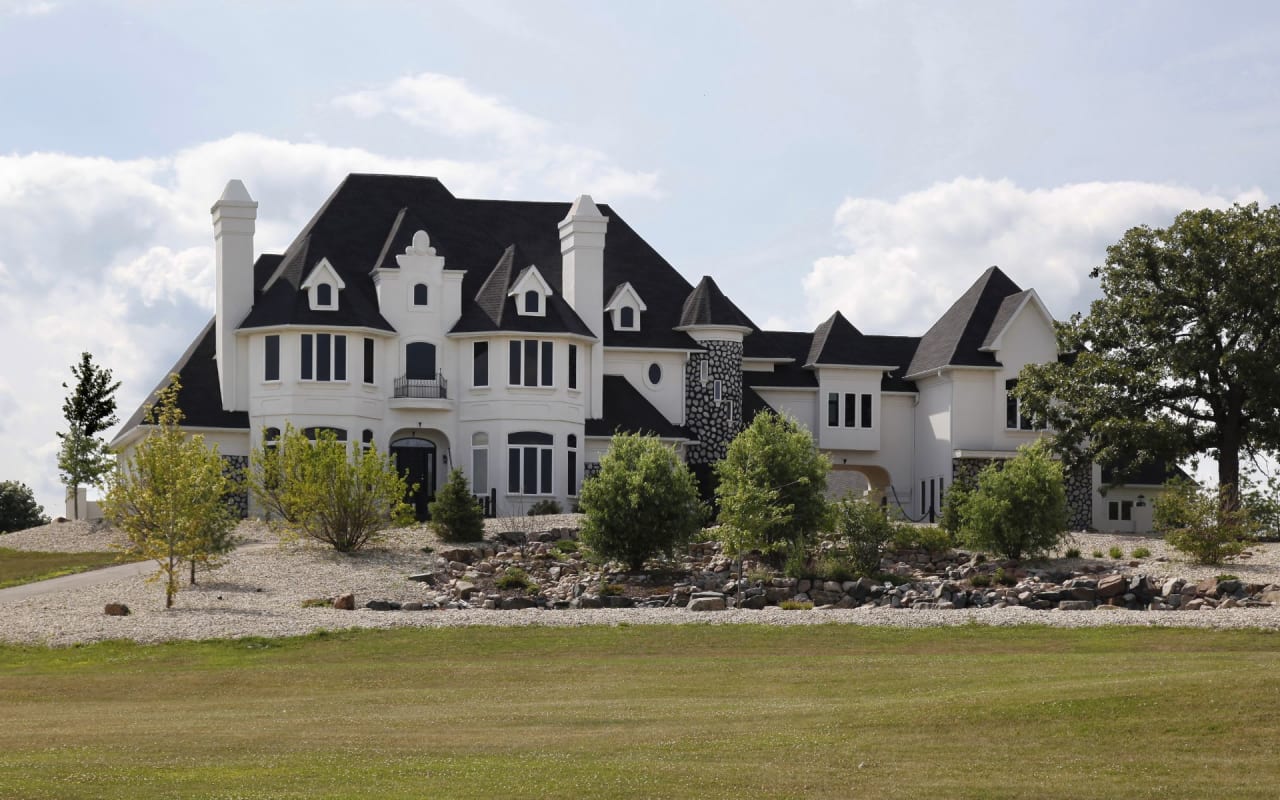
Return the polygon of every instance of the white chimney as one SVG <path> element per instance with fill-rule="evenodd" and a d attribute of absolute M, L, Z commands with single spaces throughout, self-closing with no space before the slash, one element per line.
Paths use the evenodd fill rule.
<path fill-rule="evenodd" d="M 603 314 L 604 298 L 603 255 L 608 218 L 602 215 L 589 195 L 581 195 L 572 205 L 565 219 L 559 223 L 562 258 L 562 288 L 565 299 L 599 340 L 590 348 L 587 410 L 589 418 L 600 419 L 603 414 L 602 392 L 603 386 Z"/>
<path fill-rule="evenodd" d="M 234 179 L 228 182 L 221 196 L 211 209 L 216 250 L 216 296 L 215 351 L 223 410 L 247 410 L 248 368 L 248 345 L 237 341 L 236 330 L 253 306 L 253 245 L 257 206 L 240 180 Z"/>

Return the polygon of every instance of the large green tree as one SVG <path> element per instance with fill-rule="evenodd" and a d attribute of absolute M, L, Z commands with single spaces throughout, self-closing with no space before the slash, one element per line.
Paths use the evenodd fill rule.
<path fill-rule="evenodd" d="M 159 392 L 156 404 L 148 410 L 148 422 L 155 427 L 116 468 L 108 478 L 103 510 L 113 525 L 125 533 L 130 551 L 156 562 L 160 570 L 156 577 L 164 581 L 166 608 L 172 607 L 183 565 L 190 564 L 193 579 L 196 563 L 211 567 L 234 546 L 231 534 L 237 521 L 226 498 L 236 489 L 236 482 L 227 475 L 216 445 L 208 447 L 200 434 L 188 436 L 181 427 L 182 413 L 178 406 L 179 382 L 175 374 L 167 387 Z"/>
<path fill-rule="evenodd" d="M 68 425 L 67 431 L 57 433 L 62 442 L 59 450 L 58 463 L 61 479 L 74 492 L 76 517 L 79 517 L 78 490 L 81 485 L 98 483 L 111 469 L 113 463 L 105 443 L 98 435 L 117 422 L 115 392 L 121 384 L 113 379 L 112 370 L 97 366 L 89 352 L 83 352 L 79 363 L 70 367 L 76 382 L 74 388 L 63 382 L 62 387 L 71 390 L 63 403 L 63 413 Z"/>
<path fill-rule="evenodd" d="M 44 509 L 36 500 L 30 488 L 20 481 L 0 481 L 0 533 L 13 532 L 49 523 L 49 519 L 44 514 Z"/>
<path fill-rule="evenodd" d="M 1224 509 L 1238 506 L 1242 456 L 1275 451 L 1280 445 L 1280 211 L 1280 205 L 1264 209 L 1250 205 L 1182 212 L 1168 228 L 1135 227 L 1107 250 L 1106 262 L 1089 273 L 1100 280 L 1103 297 L 1093 302 L 1088 315 L 1077 314 L 1059 328 L 1061 349 L 1074 355 L 1055 363 L 1025 367 L 1016 391 L 1031 412 L 1049 421 L 1057 450 L 1068 460 L 1118 465 L 1171 461 L 1205 453 L 1217 459 Z"/>

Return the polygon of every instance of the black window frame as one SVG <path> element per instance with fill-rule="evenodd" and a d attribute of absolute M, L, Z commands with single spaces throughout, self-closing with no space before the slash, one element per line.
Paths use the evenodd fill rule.
<path fill-rule="evenodd" d="M 509 363 L 508 386 L 530 388 L 550 388 L 554 386 L 554 342 L 549 340 L 527 339 L 512 339 L 509 345 Z"/>
<path fill-rule="evenodd" d="M 873 402 L 871 394 L 860 394 L 859 424 L 862 429 L 869 429 L 873 427 Z"/>
<path fill-rule="evenodd" d="M 264 381 L 280 381 L 280 336 L 276 334 L 267 334 L 264 340 Z"/>
<path fill-rule="evenodd" d="M 374 338 L 365 337 L 363 340 L 363 383 L 372 385 L 376 383 L 375 357 L 376 347 Z"/>
<path fill-rule="evenodd" d="M 554 494 L 554 437 L 550 434 L 530 431 L 508 434 L 508 494 L 519 496 L 548 496 Z"/>
<path fill-rule="evenodd" d="M 427 284 L 423 283 L 416 283 L 413 287 L 413 293 L 412 300 L 414 307 L 427 307 L 429 304 L 429 288 Z"/>
<path fill-rule="evenodd" d="M 578 389 L 577 359 L 578 349 L 576 344 L 569 344 L 567 358 L 568 363 L 567 368 L 568 373 L 567 380 L 567 385 L 569 389 Z"/>
<path fill-rule="evenodd" d="M 334 305 L 333 298 L 333 286 L 325 281 L 316 285 L 315 289 L 316 303 L 317 307 L 327 308 Z"/>
<path fill-rule="evenodd" d="M 301 335 L 300 356 L 300 380 L 320 383 L 347 382 L 346 363 L 346 334 L 305 333 Z"/>
<path fill-rule="evenodd" d="M 472 378 L 473 387 L 489 387 L 489 374 L 488 341 L 474 341 L 472 348 L 472 359 L 473 363 Z"/>

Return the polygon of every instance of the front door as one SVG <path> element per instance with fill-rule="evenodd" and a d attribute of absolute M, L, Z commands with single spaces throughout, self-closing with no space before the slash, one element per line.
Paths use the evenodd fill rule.
<path fill-rule="evenodd" d="M 414 507 L 415 516 L 420 522 L 428 519 L 428 504 L 434 500 L 434 491 L 436 483 L 436 445 L 429 440 L 416 438 L 405 438 L 392 442 L 391 451 L 398 471 L 406 476 L 406 483 L 418 485 L 416 491 L 411 491 L 406 500 Z"/>

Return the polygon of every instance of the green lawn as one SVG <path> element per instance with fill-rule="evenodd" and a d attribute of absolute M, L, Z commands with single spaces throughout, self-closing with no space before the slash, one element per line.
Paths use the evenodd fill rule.
<path fill-rule="evenodd" d="M 112 552 L 92 552 L 72 553 L 23 551 L 0 547 L 0 589 L 91 570 L 120 563 L 120 554 Z"/>
<path fill-rule="evenodd" d="M 248 640 L 142 646 L 116 643 L 61 649 L 0 647 L 0 796 L 31 798 L 235 797 L 355 798 L 664 797 L 1140 798 L 1274 796 L 1280 781 L 1280 636 L 1268 633 L 1119 628 L 1076 631 L 1034 628 L 875 629 L 835 625 L 801 629 L 695 626 L 364 631 L 282 640 Z"/>

